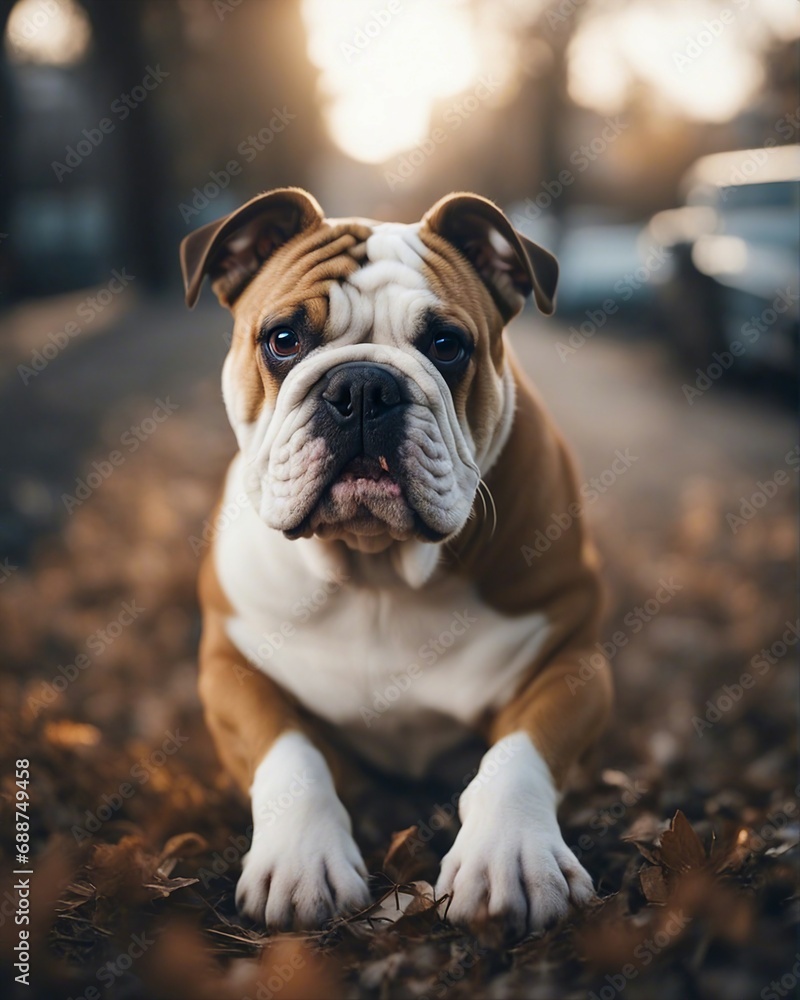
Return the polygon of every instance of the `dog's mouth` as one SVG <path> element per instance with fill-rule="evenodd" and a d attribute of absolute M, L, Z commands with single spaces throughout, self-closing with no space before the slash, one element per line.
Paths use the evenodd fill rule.
<path fill-rule="evenodd" d="M 315 535 L 328 539 L 357 536 L 365 538 L 385 537 L 389 540 L 405 540 L 415 537 L 438 542 L 442 536 L 428 527 L 407 500 L 402 484 L 402 478 L 393 461 L 385 456 L 374 457 L 362 454 L 347 461 L 321 491 L 317 502 L 309 513 L 295 528 L 283 531 L 286 536 L 293 539 Z"/>
<path fill-rule="evenodd" d="M 398 481 L 390 472 L 388 461 L 383 455 L 378 458 L 362 455 L 347 462 L 329 486 L 328 491 L 342 499 L 363 495 L 395 497 L 402 496 L 402 490 Z"/>

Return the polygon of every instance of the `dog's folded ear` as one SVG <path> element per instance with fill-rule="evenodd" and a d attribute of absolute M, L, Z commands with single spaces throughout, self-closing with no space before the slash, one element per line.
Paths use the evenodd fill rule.
<path fill-rule="evenodd" d="M 542 247 L 518 233 L 500 209 L 488 199 L 469 193 L 453 193 L 439 200 L 423 217 L 423 224 L 455 246 L 471 263 L 489 290 L 505 323 L 520 311 L 526 298 L 533 292 L 538 307 L 546 316 L 554 312 L 559 268 L 556 258 Z"/>
<path fill-rule="evenodd" d="M 180 245 L 180 255 L 187 305 L 193 307 L 197 300 L 204 277 L 208 275 L 213 289 L 222 304 L 230 307 L 269 256 L 299 232 L 317 227 L 323 221 L 323 212 L 313 196 L 298 188 L 281 188 L 257 196 L 229 215 L 204 226 L 185 237 Z"/>

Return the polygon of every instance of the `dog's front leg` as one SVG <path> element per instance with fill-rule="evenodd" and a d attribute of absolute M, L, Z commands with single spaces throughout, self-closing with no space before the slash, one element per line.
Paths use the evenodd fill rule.
<path fill-rule="evenodd" d="M 610 704 L 611 686 L 607 665 L 581 686 L 573 687 L 568 678 L 577 678 L 579 653 L 546 667 L 494 720 L 490 734 L 493 744 L 483 758 L 477 775 L 463 792 L 458 808 L 462 825 L 453 846 L 444 859 L 436 889 L 437 898 L 449 895 L 448 919 L 479 931 L 489 920 L 501 926 L 512 939 L 542 929 L 566 915 L 570 902 L 582 907 L 594 896 L 592 880 L 564 841 L 556 818 L 558 788 L 570 765 L 595 738 L 605 722 Z"/>
<path fill-rule="evenodd" d="M 351 819 L 336 793 L 331 773 L 322 754 L 300 730 L 289 730 L 280 735 L 255 771 L 251 792 L 254 831 L 251 849 L 244 861 L 236 896 L 238 910 L 272 928 L 318 928 L 332 916 L 359 909 L 369 903 L 365 866 L 351 832 Z"/>
<path fill-rule="evenodd" d="M 281 689 L 251 666 L 225 636 L 221 621 L 206 613 L 200 661 L 200 691 L 207 721 L 222 760 L 252 800 L 253 834 L 250 850 L 245 857 L 236 895 L 237 906 L 242 913 L 271 928 L 317 928 L 332 916 L 361 908 L 369 903 L 365 866 L 351 832 L 351 819 L 338 797 L 326 759 L 310 739 Z"/>

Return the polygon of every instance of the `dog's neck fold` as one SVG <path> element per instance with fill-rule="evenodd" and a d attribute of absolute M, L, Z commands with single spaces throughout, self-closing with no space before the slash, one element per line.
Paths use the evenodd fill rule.
<path fill-rule="evenodd" d="M 441 545 L 412 539 L 405 541 L 394 541 L 383 551 L 368 553 L 351 549 L 342 540 L 327 540 L 316 537 L 298 539 L 293 544 L 297 546 L 306 567 L 320 580 L 341 579 L 359 581 L 371 585 L 390 585 L 399 581 L 416 590 L 425 586 L 433 576 L 440 559 Z"/>

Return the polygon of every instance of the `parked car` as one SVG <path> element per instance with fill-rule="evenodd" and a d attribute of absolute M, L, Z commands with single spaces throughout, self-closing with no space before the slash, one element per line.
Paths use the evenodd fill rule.
<path fill-rule="evenodd" d="M 683 179 L 684 206 L 656 214 L 647 226 L 644 245 L 661 244 L 669 253 L 669 263 L 660 274 L 657 289 L 659 313 L 667 336 L 685 363 L 703 369 L 723 350 L 736 357 L 735 369 L 741 375 L 761 373 L 791 377 L 800 356 L 799 264 L 800 254 L 800 146 L 785 146 L 728 152 L 702 157 L 691 167 Z"/>

